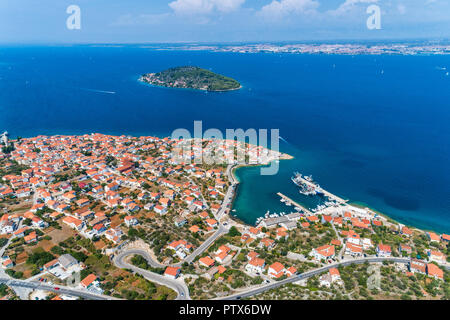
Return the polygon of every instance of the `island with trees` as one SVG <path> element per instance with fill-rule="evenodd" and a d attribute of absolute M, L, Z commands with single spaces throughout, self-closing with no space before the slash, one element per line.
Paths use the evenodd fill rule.
<path fill-rule="evenodd" d="M 183 67 L 177 67 L 168 69 L 158 73 L 148 73 L 141 76 L 140 81 L 158 86 L 174 88 L 184 88 L 209 91 L 227 91 L 240 89 L 241 87 L 240 83 L 232 78 L 221 75 L 208 70 L 193 66 L 185 66 Z"/>

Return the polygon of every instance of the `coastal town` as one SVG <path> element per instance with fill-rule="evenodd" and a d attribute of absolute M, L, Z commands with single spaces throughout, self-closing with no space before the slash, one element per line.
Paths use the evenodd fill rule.
<path fill-rule="evenodd" d="M 192 141 L 153 137 L 114 136 L 101 134 L 42 136 L 10 140 L 7 133 L 1 135 L 0 175 L 0 299 L 64 300 L 85 299 L 171 300 L 208 299 L 450 299 L 448 262 L 450 235 L 421 230 L 401 224 L 370 209 L 355 206 L 325 190 L 320 190 L 328 200 L 326 205 L 317 210 L 311 210 L 282 194 L 277 194 L 292 212 L 262 216 L 255 225 L 247 225 L 232 215 L 232 203 L 239 183 L 232 172 L 237 166 L 269 164 L 274 161 L 289 159 L 289 155 L 234 140 L 210 140 Z M 207 163 L 191 161 L 199 154 L 223 154 L 229 162 Z M 247 152 L 246 163 L 240 163 L 234 158 L 239 149 Z M 175 157 L 189 143 L 192 152 Z"/>
<path fill-rule="evenodd" d="M 325 54 L 348 55 L 446 55 L 450 54 L 450 45 L 447 41 L 442 43 L 434 42 L 416 43 L 385 43 L 381 44 L 375 43 L 295 43 L 288 44 L 274 43 L 236 44 L 220 45 L 205 45 L 197 44 L 177 46 L 168 46 L 164 48 L 167 50 L 205 51 L 216 52 L 253 53 L 279 53 L 302 54 Z"/>

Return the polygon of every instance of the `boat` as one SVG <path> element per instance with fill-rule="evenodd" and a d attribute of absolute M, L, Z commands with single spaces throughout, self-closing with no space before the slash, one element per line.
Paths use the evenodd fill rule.
<path fill-rule="evenodd" d="M 307 195 L 307 196 L 314 195 L 315 193 L 314 189 L 308 186 L 302 186 L 300 190 L 299 191 L 300 194 Z"/>
<path fill-rule="evenodd" d="M 294 176 L 290 179 L 299 187 L 300 187 L 299 193 L 305 195 L 309 196 L 314 195 L 323 195 L 323 191 L 317 183 L 315 183 L 311 175 L 302 177 L 301 173 L 295 172 L 294 171 Z"/>
<path fill-rule="evenodd" d="M 321 190 L 320 185 L 319 187 L 318 184 L 314 190 L 317 195 L 322 196 L 324 195 L 324 193 L 322 189 Z"/>

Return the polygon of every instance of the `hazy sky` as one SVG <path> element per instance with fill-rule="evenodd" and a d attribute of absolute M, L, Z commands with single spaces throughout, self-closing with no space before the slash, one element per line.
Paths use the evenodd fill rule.
<path fill-rule="evenodd" d="M 160 42 L 222 42 L 245 41 L 286 41 L 355 39 L 450 38 L 450 0 L 69 0 L 0 0 L 0 43 L 29 43 L 42 42 L 53 43 L 57 42 L 66 43 L 92 42 L 111 43 Z M 381 9 L 381 30 L 369 30 L 366 25 L 366 21 L 369 16 L 366 11 L 371 4 L 377 4 Z M 78 5 L 81 11 L 81 30 L 69 30 L 66 26 L 66 21 L 69 16 L 66 12 L 68 5 Z"/>

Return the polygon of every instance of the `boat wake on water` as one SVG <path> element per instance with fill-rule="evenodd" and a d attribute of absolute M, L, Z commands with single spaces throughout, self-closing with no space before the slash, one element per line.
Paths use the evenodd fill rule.
<path fill-rule="evenodd" d="M 87 91 L 99 93 L 112 94 L 116 94 L 116 92 L 112 91 L 107 91 L 94 89 L 84 88 L 77 88 L 79 89 Z"/>
<path fill-rule="evenodd" d="M 71 89 L 87 91 L 96 93 L 111 94 L 116 94 L 116 92 L 112 91 L 101 90 L 88 88 L 80 87 L 65 87 L 63 88 Z"/>

